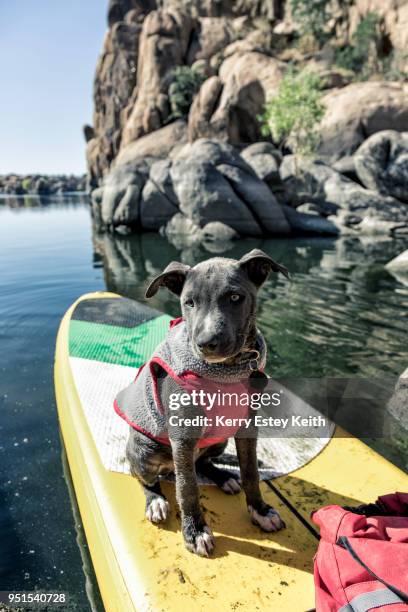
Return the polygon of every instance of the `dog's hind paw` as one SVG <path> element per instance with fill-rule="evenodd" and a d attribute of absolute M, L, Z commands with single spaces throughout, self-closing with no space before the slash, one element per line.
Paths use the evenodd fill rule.
<path fill-rule="evenodd" d="M 158 523 L 162 522 L 166 520 L 170 511 L 170 507 L 168 501 L 162 497 L 154 497 L 149 503 L 146 508 L 146 518 L 153 523 Z"/>
<path fill-rule="evenodd" d="M 248 509 L 252 523 L 259 526 L 263 531 L 270 532 L 275 532 L 287 527 L 277 511 L 270 507 L 267 510 L 265 515 L 260 514 L 260 513 L 250 506 L 248 506 Z"/>
<path fill-rule="evenodd" d="M 201 532 L 197 533 L 191 541 L 185 540 L 186 547 L 189 551 L 194 553 L 200 556 L 207 557 L 213 552 L 215 545 L 214 537 L 209 527 L 205 526 Z"/>
<path fill-rule="evenodd" d="M 220 488 L 226 493 L 229 494 L 237 494 L 241 491 L 241 487 L 240 483 L 235 477 L 231 477 L 222 484 Z"/>

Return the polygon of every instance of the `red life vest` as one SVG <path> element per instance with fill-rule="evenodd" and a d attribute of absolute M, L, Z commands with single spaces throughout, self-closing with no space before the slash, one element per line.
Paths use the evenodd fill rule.
<path fill-rule="evenodd" d="M 114 410 L 132 427 L 150 438 L 165 444 L 170 444 L 167 429 L 166 412 L 159 397 L 156 365 L 160 366 L 177 384 L 180 389 L 188 393 L 203 390 L 208 394 L 238 397 L 242 400 L 227 404 L 216 400 L 210 411 L 203 409 L 202 413 L 211 423 L 206 426 L 203 436 L 197 442 L 197 447 L 204 447 L 226 441 L 229 437 L 234 437 L 240 427 L 239 421 L 249 417 L 249 405 L 242 402 L 251 395 L 248 386 L 248 377 L 251 372 L 250 356 L 235 366 L 226 366 L 222 364 L 208 364 L 192 355 L 187 339 L 184 321 L 180 318 L 171 322 L 167 337 L 156 349 L 150 360 L 140 368 L 134 381 L 115 398 Z M 259 333 L 259 341 L 262 369 L 265 362 L 265 347 L 263 339 Z M 223 424 L 218 422 L 222 416 Z M 167 413 L 173 414 L 168 407 Z"/>

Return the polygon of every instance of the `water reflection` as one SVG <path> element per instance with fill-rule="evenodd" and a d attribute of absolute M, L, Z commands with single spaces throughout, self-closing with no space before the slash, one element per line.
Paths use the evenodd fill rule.
<path fill-rule="evenodd" d="M 56 333 L 63 313 L 78 296 L 87 291 L 105 289 L 101 271 L 92 269 L 89 206 L 85 198 L 77 196 L 38 198 L 9 196 L 0 199 L 0 337 L 1 345 L 0 366 L 0 590 L 25 590 L 64 591 L 69 593 L 71 603 L 63 609 L 86 611 L 91 609 L 88 602 L 82 564 L 75 538 L 77 534 L 69 500 L 62 475 L 58 423 L 54 401 L 53 366 Z"/>
<path fill-rule="evenodd" d="M 366 377 L 385 374 L 396 375 L 402 372 L 407 365 L 406 340 L 408 309 L 408 289 L 387 272 L 383 265 L 407 246 L 407 240 L 363 241 L 355 238 L 325 239 L 306 239 L 286 240 L 243 240 L 232 244 L 224 255 L 237 259 L 253 247 L 259 247 L 290 269 L 293 280 L 289 283 L 283 277 L 273 276 L 261 291 L 259 302 L 259 323 L 268 340 L 270 366 L 278 376 L 308 376 L 312 377 L 360 375 Z M 103 264 L 107 289 L 142 301 L 147 280 L 159 273 L 171 260 L 179 260 L 192 265 L 213 255 L 200 244 L 180 251 L 156 233 L 137 236 L 119 236 L 94 232 L 95 259 Z M 179 312 L 177 299 L 163 290 L 149 302 L 154 306 L 175 315 Z"/>
<path fill-rule="evenodd" d="M 277 379 L 294 379 L 292 388 L 310 399 L 315 396 L 321 378 L 326 377 L 324 384 L 330 386 L 330 393 L 346 378 L 375 379 L 389 391 L 397 378 L 407 367 L 408 288 L 386 271 L 384 264 L 408 247 L 407 239 L 395 240 L 343 238 L 327 238 L 279 240 L 243 240 L 227 245 L 225 256 L 238 258 L 253 247 L 261 248 L 291 271 L 292 282 L 274 275 L 260 291 L 258 321 L 268 345 L 268 371 Z M 107 290 L 143 301 L 147 281 L 157 274 L 172 260 L 179 260 L 191 265 L 213 256 L 202 244 L 179 249 L 157 234 L 133 236 L 102 235 L 94 231 L 93 238 L 96 265 L 103 266 Z M 387 431 L 386 438 L 366 441 L 401 466 L 405 466 L 408 453 L 404 431 L 385 410 L 385 403 L 373 402 L 370 411 L 365 401 L 365 419 L 374 422 L 377 431 Z M 336 411 L 336 422 L 361 437 L 360 417 L 357 402 L 348 402 L 346 411 L 341 405 Z M 148 303 L 175 316 L 179 314 L 179 300 L 166 291 L 161 291 Z M 310 379 L 299 390 L 299 379 Z"/>
<path fill-rule="evenodd" d="M 89 204 L 89 198 L 85 193 L 80 192 L 76 193 L 69 193 L 46 195 L 12 195 L 0 194 L 0 206 L 4 206 L 17 211 L 20 209 L 39 208 L 45 208 L 61 204 L 65 207 L 76 206 L 79 204 Z"/>

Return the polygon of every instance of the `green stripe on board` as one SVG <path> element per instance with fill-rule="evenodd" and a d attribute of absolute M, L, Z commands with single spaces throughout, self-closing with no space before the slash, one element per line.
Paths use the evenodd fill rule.
<path fill-rule="evenodd" d="M 144 363 L 152 354 L 156 347 L 164 338 L 172 318 L 167 315 L 163 315 L 145 322 L 134 328 L 117 326 L 71 319 L 69 334 L 69 352 L 70 356 L 127 366 L 138 367 Z"/>

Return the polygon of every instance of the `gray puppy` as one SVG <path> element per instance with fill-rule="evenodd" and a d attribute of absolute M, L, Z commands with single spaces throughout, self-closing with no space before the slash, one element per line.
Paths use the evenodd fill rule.
<path fill-rule="evenodd" d="M 255 249 L 238 260 L 216 257 L 191 267 L 178 262 L 171 262 L 163 272 L 151 282 L 146 292 L 146 297 L 153 297 L 161 286 L 179 296 L 184 323 L 157 354 L 166 355 L 172 364 L 177 358 L 170 353 L 184 351 L 188 363 L 199 364 L 201 368 L 215 368 L 219 373 L 236 371 L 250 373 L 247 367 L 250 357 L 259 353 L 263 339 L 256 326 L 257 292 L 272 271 L 282 273 L 289 278 L 288 271 L 260 250 Z M 152 366 L 143 368 L 145 378 L 127 394 L 132 409 L 139 405 L 139 415 L 144 423 L 130 430 L 127 452 L 132 474 L 142 483 L 146 496 L 146 517 L 155 524 L 165 520 L 169 512 L 169 505 L 160 488 L 158 477 L 174 471 L 176 480 L 176 497 L 181 510 L 182 531 L 187 549 L 202 556 L 208 556 L 214 548 L 214 539 L 205 521 L 200 504 L 196 472 L 212 480 L 229 495 L 241 491 L 241 484 L 232 473 L 215 467 L 210 458 L 221 455 L 228 441 L 202 446 L 198 443 L 204 432 L 204 426 L 189 427 L 173 426 L 169 417 L 169 399 L 179 386 L 165 364 L 162 368 L 159 361 Z M 251 422 L 250 431 L 239 429 L 234 436 L 240 468 L 242 484 L 251 520 L 265 531 L 273 532 L 283 528 L 284 524 L 277 511 L 264 502 L 260 490 L 256 446 L 256 428 Z M 183 417 L 193 417 L 198 414 L 196 406 L 188 405 L 180 408 Z M 149 383 L 154 390 L 155 400 L 161 407 L 154 420 L 153 392 L 148 393 Z M 163 440 L 156 432 L 165 429 L 169 440 Z M 149 381 L 148 376 L 154 376 L 154 385 Z M 161 425 L 154 429 L 159 420 Z"/>

